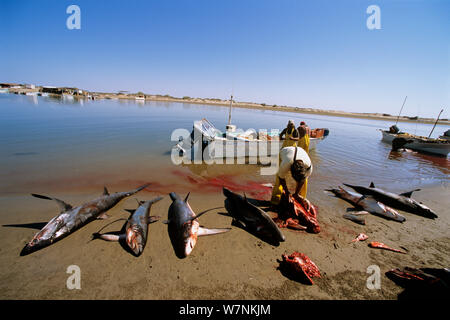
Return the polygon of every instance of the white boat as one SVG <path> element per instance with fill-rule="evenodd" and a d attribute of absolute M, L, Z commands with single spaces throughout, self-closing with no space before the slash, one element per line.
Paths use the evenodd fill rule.
<path fill-rule="evenodd" d="M 279 131 L 275 130 L 270 132 L 264 131 L 257 131 L 253 129 L 244 130 L 235 128 L 237 127 L 231 124 L 231 114 L 233 97 L 231 96 L 230 103 L 229 120 L 226 129 L 226 133 L 221 131 L 205 118 L 194 122 L 189 141 L 181 140 L 175 147 L 178 151 L 180 156 L 185 156 L 190 155 L 191 158 L 200 159 L 247 158 L 259 157 L 262 162 L 266 161 L 268 157 L 277 156 L 282 145 L 282 142 L 279 138 Z M 319 142 L 326 138 L 330 132 L 327 128 L 312 130 L 310 141 L 310 150 L 315 148 Z M 201 155 L 195 156 L 195 155 L 200 151 Z M 198 147 L 201 140 L 201 148 Z M 197 143 L 197 150 L 194 149 Z"/>
<path fill-rule="evenodd" d="M 145 101 L 145 96 L 137 96 L 136 95 L 135 100 L 140 101 Z"/>
<path fill-rule="evenodd" d="M 392 133 L 386 130 L 379 129 L 382 134 L 382 141 L 391 144 L 395 138 L 404 138 L 408 140 L 412 140 L 412 142 L 405 144 L 404 147 L 405 148 L 437 155 L 443 156 L 447 156 L 450 151 L 450 140 L 446 139 L 437 139 L 414 135 L 403 132 L 396 133 Z"/>

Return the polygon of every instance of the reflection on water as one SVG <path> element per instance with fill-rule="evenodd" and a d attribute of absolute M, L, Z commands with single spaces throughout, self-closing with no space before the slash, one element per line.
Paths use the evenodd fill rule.
<path fill-rule="evenodd" d="M 32 97 L 2 93 L 0 100 L 0 194 L 58 190 L 63 190 L 76 192 L 80 190 L 100 190 L 106 185 L 117 188 L 128 188 L 142 181 L 150 181 L 162 192 L 171 191 L 182 185 L 186 186 L 186 179 L 181 176 L 180 170 L 191 177 L 209 178 L 231 176 L 234 183 L 253 180 L 262 183 L 273 182 L 274 176 L 261 176 L 259 165 L 233 165 L 229 164 L 210 166 L 202 165 L 174 166 L 170 159 L 171 148 L 176 142 L 170 140 L 172 130 L 179 128 L 192 129 L 193 121 L 206 117 L 218 128 L 224 130 L 228 120 L 228 107 L 149 101 L 139 104 L 132 100 L 106 100 L 94 101 L 74 99 L 70 100 L 51 97 Z M 390 146 L 382 142 L 378 128 L 388 128 L 392 123 L 386 121 L 257 110 L 234 108 L 233 113 L 233 123 L 239 128 L 260 130 L 283 129 L 291 118 L 297 125 L 304 120 L 313 128 L 330 128 L 330 135 L 310 153 L 315 168 L 311 180 L 311 190 L 319 191 L 344 182 L 367 185 L 372 181 L 381 187 L 405 189 L 431 183 L 446 183 L 449 179 L 450 166 L 449 159 L 414 153 L 391 153 Z M 399 123 L 400 130 L 427 136 L 433 125 L 410 123 Z M 438 124 L 434 131 L 434 137 L 441 134 L 449 128 Z M 198 183 L 195 190 L 201 191 L 202 183 Z"/>

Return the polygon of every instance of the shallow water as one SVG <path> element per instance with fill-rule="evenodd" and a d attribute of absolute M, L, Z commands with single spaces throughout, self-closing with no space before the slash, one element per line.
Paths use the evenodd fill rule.
<path fill-rule="evenodd" d="M 220 129 L 224 128 L 228 119 L 228 107 L 158 102 L 137 103 L 133 101 L 121 100 L 79 101 L 63 101 L 46 97 L 34 97 L 0 93 L 0 195 L 36 192 L 74 192 L 98 190 L 104 185 L 111 186 L 116 189 L 123 186 L 134 188 L 136 183 L 153 182 L 154 190 L 161 192 L 196 187 L 215 191 L 224 180 L 238 185 L 243 189 L 253 187 L 253 181 L 272 182 L 274 176 L 260 176 L 260 166 L 253 165 L 174 166 L 170 158 L 171 147 L 175 144 L 170 138 L 172 131 L 178 128 L 192 129 L 193 121 L 205 117 Z M 449 182 L 450 164 L 449 158 L 413 153 L 390 153 L 390 146 L 382 142 L 379 128 L 388 128 L 392 123 L 387 121 L 233 108 L 233 122 L 238 128 L 271 129 L 282 129 L 290 118 L 297 123 L 304 120 L 313 128 L 330 128 L 330 134 L 311 154 L 314 165 L 314 171 L 311 181 L 317 191 L 344 183 L 368 185 L 373 180 L 377 186 L 400 190 L 404 190 L 431 184 L 445 184 Z M 399 122 L 400 130 L 427 136 L 433 125 Z M 440 135 L 449 127 L 437 125 L 432 137 Z"/>

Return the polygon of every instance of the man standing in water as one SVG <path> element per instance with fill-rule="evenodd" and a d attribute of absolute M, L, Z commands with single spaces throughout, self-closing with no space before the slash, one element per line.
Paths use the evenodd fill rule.
<path fill-rule="evenodd" d="M 279 136 L 280 140 L 284 138 L 282 148 L 289 146 L 296 146 L 299 139 L 299 135 L 297 130 L 296 130 L 294 122 L 291 120 L 289 120 L 286 128 L 282 130 L 282 131 Z"/>
<path fill-rule="evenodd" d="M 299 134 L 299 139 L 298 146 L 303 148 L 308 154 L 309 152 L 309 148 L 311 131 L 304 121 L 302 121 L 297 129 L 297 130 Z"/>
<path fill-rule="evenodd" d="M 297 194 L 306 199 L 300 192 L 305 184 L 307 178 L 311 175 L 313 167 L 310 158 L 304 149 L 300 147 L 292 146 L 282 148 L 280 152 L 280 164 L 276 179 L 276 182 L 273 188 L 271 202 L 274 205 L 279 205 L 283 191 L 287 194 L 290 193 L 286 184 L 286 180 L 289 170 L 293 178 L 296 182 L 295 194 Z"/>

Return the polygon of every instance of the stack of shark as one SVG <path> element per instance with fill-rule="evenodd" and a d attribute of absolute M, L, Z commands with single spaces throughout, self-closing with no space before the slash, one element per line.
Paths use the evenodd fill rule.
<path fill-rule="evenodd" d="M 421 189 L 416 189 L 405 193 L 397 194 L 383 190 L 374 186 L 373 181 L 369 187 L 357 186 L 343 183 L 357 192 L 348 191 L 340 187 L 337 189 L 332 189 L 326 190 L 332 192 L 338 197 L 343 199 L 354 205 L 360 211 L 356 211 L 343 215 L 346 218 L 360 224 L 365 224 L 365 220 L 363 216 L 368 213 L 399 222 L 403 222 L 407 219 L 394 209 L 398 209 L 432 219 L 439 217 L 433 211 L 422 203 L 411 198 L 412 193 Z"/>

